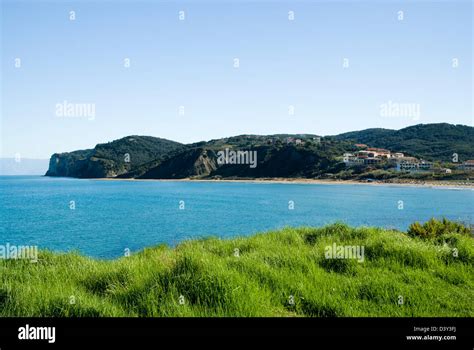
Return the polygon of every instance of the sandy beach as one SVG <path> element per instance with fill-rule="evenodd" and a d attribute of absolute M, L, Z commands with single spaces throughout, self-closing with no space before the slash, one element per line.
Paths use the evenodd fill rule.
<path fill-rule="evenodd" d="M 455 181 L 451 182 L 447 181 L 431 181 L 433 182 L 411 180 L 399 182 L 375 181 L 338 180 L 320 179 L 294 178 L 271 178 L 249 179 L 205 179 L 195 178 L 173 179 L 145 179 L 123 178 L 99 178 L 90 180 L 109 181 L 149 181 L 172 182 L 229 182 L 252 183 L 285 184 L 313 184 L 336 185 L 362 185 L 385 186 L 405 186 L 418 187 L 441 188 L 470 189 L 474 189 L 474 184 L 466 181 Z"/>

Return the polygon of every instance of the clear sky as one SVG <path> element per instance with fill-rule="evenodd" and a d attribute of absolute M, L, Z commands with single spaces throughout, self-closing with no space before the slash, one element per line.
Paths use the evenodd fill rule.
<path fill-rule="evenodd" d="M 17 1 L 3 0 L 2 4 L 1 31 L 1 69 L 2 95 L 0 157 L 12 157 L 17 153 L 26 158 L 48 158 L 52 153 L 92 147 L 96 144 L 131 135 L 152 135 L 186 143 L 240 134 L 309 133 L 326 135 L 374 127 L 399 128 L 420 123 L 446 122 L 473 125 L 473 56 L 473 8 L 471 1 L 198 1 L 180 2 L 146 1 Z M 65 101 L 74 104 L 88 104 L 95 107 L 95 117 L 58 117 L 56 105 Z M 390 102 L 419 107 L 419 115 L 382 115 L 381 106 Z M 179 11 L 184 11 L 186 19 L 180 20 Z M 70 20 L 70 11 L 75 11 L 75 20 Z M 289 11 L 294 11 L 294 20 L 289 20 Z M 126 57 L 130 60 L 130 67 L 124 67 Z M 453 67 L 453 59 L 457 59 L 458 67 Z M 240 67 L 234 67 L 236 57 Z M 347 58 L 348 68 L 342 65 Z M 403 20 L 398 19 L 402 10 Z"/>

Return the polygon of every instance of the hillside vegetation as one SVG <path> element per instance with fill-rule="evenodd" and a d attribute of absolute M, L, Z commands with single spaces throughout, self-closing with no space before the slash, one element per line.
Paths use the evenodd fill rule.
<path fill-rule="evenodd" d="M 419 238 L 414 227 L 411 236 L 401 232 L 376 228 L 352 228 L 342 224 L 335 224 L 322 228 L 309 228 L 287 229 L 227 240 L 212 238 L 183 242 L 174 249 L 164 246 L 149 248 L 130 256 L 111 261 L 95 260 L 71 253 L 59 254 L 43 251 L 37 264 L 22 260 L 0 260 L 0 316 L 278 316 L 338 317 L 343 316 L 437 316 L 474 316 L 474 253 L 473 238 L 468 234 L 446 233 L 451 226 L 445 226 L 434 235 L 423 235 Z M 334 244 L 363 246 L 365 250 L 363 263 L 353 259 L 325 259 L 325 248 Z M 429 230 L 433 224 L 428 224 L 423 230 Z"/>
<path fill-rule="evenodd" d="M 321 137 L 307 134 L 293 135 L 243 135 L 194 143 L 185 145 L 169 140 L 145 136 L 130 136 L 104 144 L 97 145 L 94 149 L 55 154 L 51 158 L 47 176 L 66 176 L 82 178 L 100 178 L 107 177 L 153 179 L 207 178 L 317 178 L 360 179 L 371 178 L 374 169 L 370 169 L 370 174 L 364 174 L 365 169 L 346 168 L 342 160 L 343 153 L 356 151 L 355 143 L 364 143 L 372 147 L 380 147 L 440 163 L 451 162 L 454 153 L 458 154 L 459 162 L 474 158 L 474 128 L 460 125 L 440 124 L 422 124 L 399 130 L 371 129 L 347 133 L 335 136 Z M 218 153 L 227 150 L 257 152 L 257 165 L 250 168 L 248 164 L 218 164 Z M 454 173 L 443 177 L 454 180 L 466 180 L 469 174 Z M 407 176 L 411 178 L 413 174 L 402 174 L 393 171 L 383 174 L 384 178 Z M 438 180 L 438 176 L 429 173 L 426 180 Z M 380 170 L 381 166 L 375 166 L 376 170 Z M 454 168 L 456 164 L 448 165 Z"/>

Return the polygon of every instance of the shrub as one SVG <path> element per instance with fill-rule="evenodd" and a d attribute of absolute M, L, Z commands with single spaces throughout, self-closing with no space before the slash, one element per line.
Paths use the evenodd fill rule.
<path fill-rule="evenodd" d="M 471 234 L 471 229 L 467 227 L 460 223 L 448 220 L 444 217 L 441 221 L 434 218 L 432 218 L 426 222 L 422 226 L 418 221 L 410 225 L 407 234 L 412 237 L 419 237 L 425 239 L 432 239 L 438 237 L 442 235 L 455 233 L 460 234 L 464 234 L 468 235 Z"/>

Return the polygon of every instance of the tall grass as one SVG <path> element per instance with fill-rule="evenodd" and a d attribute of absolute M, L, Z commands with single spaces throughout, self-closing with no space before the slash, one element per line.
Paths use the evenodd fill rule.
<path fill-rule="evenodd" d="M 165 316 L 300 316 L 323 317 L 356 316 L 474 316 L 474 249 L 472 236 L 456 234 L 444 234 L 442 239 L 428 240 L 408 236 L 403 232 L 373 228 L 352 228 L 339 223 L 321 228 L 291 228 L 228 240 L 213 238 L 185 242 L 173 249 L 163 246 L 149 248 L 131 256 L 109 261 L 94 260 L 74 253 L 60 254 L 42 251 L 36 264 L 21 260 L 0 260 L 0 316 Z M 353 259 L 325 259 L 325 247 L 335 243 L 339 245 L 359 245 L 365 248 L 365 260 L 360 263 Z"/>

